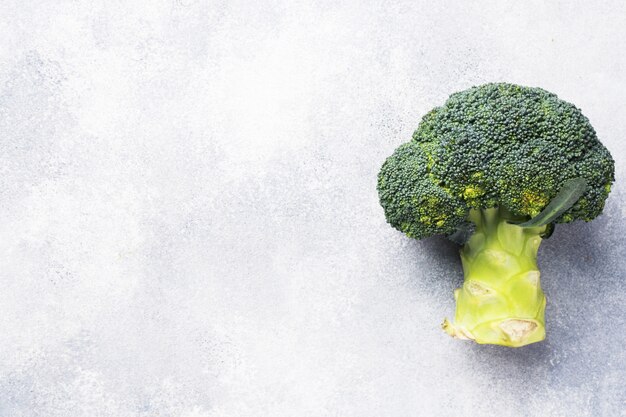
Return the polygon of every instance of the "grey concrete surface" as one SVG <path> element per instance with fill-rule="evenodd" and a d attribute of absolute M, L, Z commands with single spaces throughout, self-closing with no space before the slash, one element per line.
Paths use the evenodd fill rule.
<path fill-rule="evenodd" d="M 374 1 L 370 2 L 298 1 L 1 1 L 0 9 L 0 416 L 179 416 L 183 417 L 432 416 L 625 416 L 625 352 L 626 192 L 625 187 L 626 3 L 619 1 Z M 546 342 L 518 349 L 474 345 L 450 339 L 438 328 L 442 318 L 454 314 L 453 289 L 463 280 L 455 246 L 442 239 L 412 241 L 387 226 L 374 189 L 380 163 L 401 143 L 409 139 L 421 116 L 455 91 L 493 80 L 543 87 L 580 106 L 616 159 L 617 180 L 603 216 L 591 223 L 562 226 L 542 246 L 539 259 L 548 300 Z"/>

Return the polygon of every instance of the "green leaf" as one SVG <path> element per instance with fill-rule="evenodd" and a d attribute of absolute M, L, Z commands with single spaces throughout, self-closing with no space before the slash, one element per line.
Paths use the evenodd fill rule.
<path fill-rule="evenodd" d="M 554 221 L 562 214 L 573 206 L 587 190 L 587 182 L 583 177 L 571 179 L 566 181 L 561 189 L 555 197 L 539 214 L 528 221 L 518 225 L 525 228 L 544 226 Z"/>
<path fill-rule="evenodd" d="M 549 223 L 546 228 L 544 232 L 540 234 L 540 235 L 542 239 L 546 239 L 550 238 L 553 233 L 555 229 L 555 224 L 553 223 Z"/>
<path fill-rule="evenodd" d="M 475 224 L 467 222 L 458 226 L 455 232 L 447 236 L 448 239 L 455 243 L 459 245 L 465 245 L 475 230 Z"/>

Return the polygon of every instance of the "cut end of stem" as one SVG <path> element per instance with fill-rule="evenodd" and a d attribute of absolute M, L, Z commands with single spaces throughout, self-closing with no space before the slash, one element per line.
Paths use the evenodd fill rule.
<path fill-rule="evenodd" d="M 474 340 L 474 336 L 462 327 L 457 327 L 453 324 L 446 318 L 442 324 L 442 329 L 449 335 L 454 338 L 465 340 Z"/>
<path fill-rule="evenodd" d="M 544 327 L 540 322 L 531 319 L 513 318 L 509 318 L 501 320 L 496 320 L 482 324 L 471 330 L 471 331 L 461 326 L 456 326 L 446 318 L 441 326 L 446 333 L 455 338 L 465 340 L 471 340 L 480 344 L 492 344 L 510 347 L 519 347 L 534 343 L 539 342 L 545 339 L 545 331 Z"/>

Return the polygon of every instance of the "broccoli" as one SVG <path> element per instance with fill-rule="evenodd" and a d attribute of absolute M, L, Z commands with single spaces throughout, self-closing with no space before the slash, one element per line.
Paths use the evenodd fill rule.
<path fill-rule="evenodd" d="M 383 164 L 378 177 L 378 194 L 388 223 L 411 238 L 420 239 L 435 235 L 445 235 L 463 245 L 460 253 L 465 278 L 463 286 L 455 290 L 456 308 L 454 323 L 445 320 L 442 327 L 452 336 L 480 343 L 519 347 L 545 339 L 545 296 L 540 285 L 540 275 L 537 264 L 537 252 L 542 239 L 549 237 L 556 224 L 579 220 L 590 221 L 601 213 L 614 179 L 614 162 L 608 150 L 600 143 L 591 124 L 578 108 L 545 90 L 504 83 L 490 83 L 452 94 L 443 106 L 435 108 L 424 116 L 409 142 L 401 145 Z"/>

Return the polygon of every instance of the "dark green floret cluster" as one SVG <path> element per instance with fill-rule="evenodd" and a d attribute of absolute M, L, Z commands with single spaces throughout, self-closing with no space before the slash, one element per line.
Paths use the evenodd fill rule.
<path fill-rule="evenodd" d="M 394 227 L 411 237 L 419 239 L 437 234 L 449 235 L 466 222 L 470 209 L 485 209 L 498 207 L 510 214 L 511 218 L 527 219 L 536 216 L 557 194 L 567 180 L 584 177 L 588 185 L 587 190 L 575 204 L 556 219 L 555 223 L 566 223 L 578 219 L 589 221 L 600 214 L 614 178 L 614 162 L 609 152 L 598 140 L 593 127 L 577 107 L 540 88 L 532 88 L 504 83 L 491 83 L 451 95 L 444 105 L 434 109 L 424 116 L 411 141 L 400 146 L 384 163 L 378 178 L 378 191 L 388 222 Z"/>

